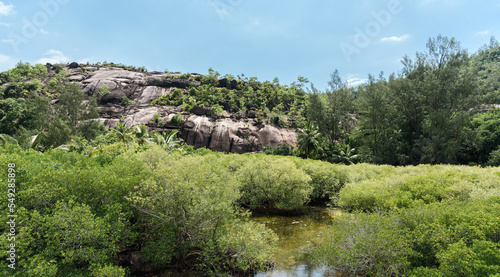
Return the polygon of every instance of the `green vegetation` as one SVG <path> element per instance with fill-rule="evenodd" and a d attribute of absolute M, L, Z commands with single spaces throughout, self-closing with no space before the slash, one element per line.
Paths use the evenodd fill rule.
<path fill-rule="evenodd" d="M 178 85 L 173 91 L 153 101 L 151 105 L 174 105 L 187 112 L 196 112 L 217 118 L 229 116 L 235 119 L 255 118 L 258 124 L 264 123 L 296 130 L 300 135 L 298 150 L 266 148 L 266 153 L 292 155 L 337 163 L 352 163 L 361 162 L 392 165 L 443 164 L 498 165 L 499 140 L 497 130 L 499 126 L 498 113 L 494 107 L 500 103 L 498 75 L 500 71 L 499 44 L 494 38 L 472 56 L 453 38 L 439 36 L 428 40 L 426 52 L 417 53 L 416 58 L 403 57 L 403 70 L 386 78 L 382 73 L 376 77 L 369 75 L 367 83 L 354 87 L 343 81 L 338 71 L 333 71 L 326 91 L 319 91 L 313 84 L 307 89 L 308 79 L 301 77 L 291 85 L 281 85 L 278 80 L 260 82 L 254 77 L 222 75 L 210 68 L 207 75 L 167 72 L 158 82 Z M 97 100 L 110 92 L 108 86 L 101 86 L 94 99 L 84 96 L 77 87 L 68 82 L 67 77 L 69 73 L 64 65 L 56 65 L 49 70 L 45 66 L 20 63 L 14 69 L 0 73 L 0 133 L 12 136 L 22 143 L 24 139 L 34 135 L 41 135 L 41 151 L 67 143 L 76 137 L 83 137 L 89 141 L 103 133 L 103 127 L 90 119 L 97 117 Z M 85 72 L 104 66 L 119 67 L 128 70 L 145 72 L 145 69 L 105 62 L 80 68 Z M 170 126 L 182 125 L 182 114 L 171 117 Z M 158 115 L 151 120 L 159 128 L 169 127 Z M 134 105 L 134 100 L 124 97 L 121 106 Z"/>
<path fill-rule="evenodd" d="M 175 115 L 174 115 L 171 120 L 170 123 L 171 124 L 175 126 L 179 126 L 182 122 L 183 120 L 183 116 L 179 113 Z"/>
<path fill-rule="evenodd" d="M 103 142 L 97 147 L 75 140 L 64 149 L 60 148 L 40 153 L 31 149 L 24 150 L 13 142 L 3 144 L 0 148 L 0 165 L 6 169 L 8 163 L 16 163 L 16 207 L 19 217 L 16 250 L 21 255 L 14 276 L 41 274 L 52 276 L 89 276 L 111 272 L 124 277 L 130 269 L 119 265 L 130 251 L 138 251 L 144 266 L 157 268 L 174 267 L 222 274 L 251 272 L 267 268 L 276 242 L 276 235 L 263 225 L 247 220 L 252 209 L 288 212 L 308 203 L 328 203 L 342 206 L 353 213 L 337 217 L 328 229 L 326 241 L 309 256 L 316 263 L 323 264 L 351 275 L 383 276 L 392 275 L 424 276 L 430 272 L 436 276 L 489 276 L 498 270 L 500 234 L 500 169 L 460 166 L 432 166 L 428 165 L 401 167 L 360 164 L 347 166 L 301 158 L 253 154 L 240 155 L 215 153 L 205 149 L 196 150 L 181 144 L 175 138 L 175 133 L 148 133 L 144 126 L 129 128 L 118 122 L 116 130 L 95 140 Z M 1 227 L 2 243 L 7 243 L 8 229 Z M 7 185 L 4 173 L 1 180 L 5 190 Z M 0 203 L 4 208 L 8 202 L 5 197 Z"/>
<path fill-rule="evenodd" d="M 376 167 L 363 164 L 346 167 L 349 182 L 340 192 L 339 204 L 355 213 L 342 216 L 334 222 L 325 243 L 313 251 L 311 258 L 315 262 L 337 269 L 353 276 L 493 276 L 499 271 L 500 239 L 500 221 L 498 220 L 500 204 L 500 169 L 459 166 L 433 166 L 423 165 L 415 167 Z"/>
<path fill-rule="evenodd" d="M 262 120 L 284 127 L 296 127 L 301 126 L 304 122 L 304 112 L 306 100 L 306 95 L 302 85 L 308 81 L 303 78 L 299 78 L 299 83 L 294 83 L 289 86 L 281 85 L 277 79 L 272 82 L 258 82 L 256 78 L 238 77 L 227 75 L 220 79 L 219 73 L 209 69 L 209 75 L 201 77 L 197 76 L 196 78 L 188 74 L 180 76 L 180 79 L 187 79 L 193 81 L 188 89 L 176 89 L 171 93 L 163 96 L 153 101 L 151 105 L 168 105 L 181 106 L 185 111 L 189 111 L 194 107 L 211 107 L 213 116 L 221 116 L 224 110 L 235 113 L 242 117 L 248 116 L 250 111 L 259 115 Z M 166 79 L 174 79 L 178 76 L 173 76 L 167 75 Z M 195 82 L 199 78 L 199 83 Z"/>
<path fill-rule="evenodd" d="M 328 89 L 322 93 L 312 85 L 308 94 L 304 85 L 308 80 L 299 76 L 298 84 L 281 85 L 278 80 L 260 82 L 255 78 L 219 74 L 210 68 L 208 75 L 169 73 L 157 82 L 176 82 L 182 86 L 154 101 L 152 105 L 173 105 L 189 112 L 194 109 L 216 118 L 224 116 L 256 118 L 256 122 L 298 129 L 298 146 L 265 147 L 264 154 L 235 155 L 214 153 L 207 149 L 194 149 L 177 138 L 177 131 L 153 132 L 143 125 L 131 126 L 122 118 L 110 131 L 98 122 L 97 100 L 110 92 L 104 85 L 93 97 L 87 97 L 76 83 L 69 83 L 65 65 L 56 65 L 48 70 L 46 66 L 20 63 L 13 69 L 0 73 L 0 166 L 16 163 L 16 252 L 19 256 L 16 271 L 0 267 L 0 275 L 27 276 L 125 276 L 131 273 L 131 252 L 140 257 L 142 267 L 198 270 L 217 275 L 232 274 L 243 275 L 268 268 L 277 237 L 269 228 L 248 220 L 252 210 L 262 210 L 285 213 L 300 211 L 299 207 L 309 203 L 342 207 L 350 213 L 335 219 L 326 241 L 310 255 L 312 261 L 354 276 L 493 276 L 500 271 L 500 169 L 491 166 L 500 166 L 500 112 L 493 106 L 499 103 L 499 43 L 495 40 L 470 57 L 455 39 L 439 36 L 429 40 L 426 53 L 418 53 L 414 61 L 405 56 L 401 73 L 384 78 L 382 73 L 376 78 L 370 75 L 366 84 L 354 88 L 342 81 L 337 70 L 332 74 Z M 157 129 L 183 125 L 183 114 L 178 113 L 167 123 L 156 113 L 150 121 Z M 6 248 L 8 232 L 4 225 L 0 229 L 1 244 Z M 134 68 L 105 62 L 94 66 L 114 66 L 144 72 L 145 68 Z M 2 172 L 0 188 L 7 191 L 6 175 Z M 122 105 L 133 105 L 133 100 L 124 97 Z M 8 201 L 5 197 L 0 200 L 0 206 L 7 207 Z"/>
<path fill-rule="evenodd" d="M 308 202 L 312 189 L 310 184 L 311 178 L 301 170 L 297 168 L 295 164 L 287 159 L 272 160 L 266 157 L 259 159 L 251 159 L 238 171 L 240 180 L 242 184 L 242 193 L 241 202 L 248 205 L 253 208 L 262 205 L 280 209 L 292 209 L 297 208 Z"/>

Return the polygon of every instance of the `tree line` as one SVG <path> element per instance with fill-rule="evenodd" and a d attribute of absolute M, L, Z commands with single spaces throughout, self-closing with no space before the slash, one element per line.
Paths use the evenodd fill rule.
<path fill-rule="evenodd" d="M 298 130 L 298 148 L 285 145 L 275 148 L 265 147 L 264 152 L 270 154 L 289 155 L 347 164 L 358 162 L 398 165 L 429 163 L 500 165 L 500 117 L 495 105 L 500 104 L 500 44 L 494 38 L 476 53 L 470 55 L 456 39 L 439 36 L 428 40 L 426 52 L 417 53 L 415 58 L 403 57 L 401 70 L 386 77 L 381 73 L 377 76 L 369 75 L 366 83 L 355 87 L 342 80 L 338 71 L 332 72 L 327 91 L 320 91 L 312 84 L 307 88 L 308 79 L 301 77 L 289 86 L 280 84 L 278 79 L 262 82 L 243 76 L 221 75 L 210 68 L 208 75 L 171 75 L 168 71 L 165 78 L 189 79 L 191 86 L 154 100 L 152 105 L 176 105 L 188 112 L 195 107 L 211 108 L 213 118 L 224 117 L 224 109 L 236 118 L 255 117 L 257 121 Z M 99 144 L 107 132 L 103 125 L 91 119 L 98 118 L 99 93 L 89 98 L 81 90 L 79 86 L 67 80 L 68 73 L 63 65 L 57 65 L 48 72 L 45 66 L 20 63 L 14 68 L 0 74 L 0 133 L 14 137 L 22 146 L 30 147 L 33 136 L 37 137 L 36 146 L 42 151 L 75 141 L 86 140 L 87 144 Z M 177 126 L 182 122 L 182 118 L 175 117 Z M 163 122 L 159 116 L 154 121 Z"/>
<path fill-rule="evenodd" d="M 365 84 L 355 87 L 349 87 L 347 83 L 342 81 L 337 70 L 332 74 L 328 89 L 323 92 L 317 90 L 312 84 L 306 107 L 306 117 L 309 123 L 299 130 L 299 151 L 287 153 L 336 162 L 350 160 L 354 158 L 360 161 L 381 164 L 404 165 L 426 163 L 468 164 L 499 165 L 498 154 L 500 150 L 500 138 L 497 131 L 500 121 L 497 109 L 489 109 L 488 104 L 499 104 L 499 66 L 498 53 L 500 53 L 499 43 L 493 39 L 490 44 L 474 55 L 470 55 L 454 38 L 439 36 L 428 40 L 426 53 L 417 53 L 415 60 L 407 56 L 402 59 L 403 67 L 400 72 L 385 78 L 382 73 L 378 76 L 369 75 L 368 80 Z M 269 153 L 279 154 L 284 149 L 267 149 Z"/>

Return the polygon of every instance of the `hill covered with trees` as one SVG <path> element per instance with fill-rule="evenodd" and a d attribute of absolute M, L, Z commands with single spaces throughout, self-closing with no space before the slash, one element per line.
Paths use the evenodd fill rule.
<path fill-rule="evenodd" d="M 26 147 L 35 135 L 37 148 L 43 150 L 73 142 L 83 144 L 79 147 L 95 149 L 99 143 L 111 139 L 104 127 L 113 128 L 121 121 L 127 127 L 145 125 L 149 131 L 165 132 L 177 129 L 179 137 L 195 148 L 204 147 L 223 152 L 257 152 L 265 149 L 266 153 L 301 156 L 333 162 L 367 162 L 398 165 L 436 163 L 498 165 L 500 137 L 496 130 L 499 123 L 496 107 L 500 104 L 499 87 L 499 43 L 493 39 L 475 54 L 470 54 L 454 39 L 440 36 L 429 40 L 426 52 L 417 53 L 416 58 L 404 57 L 402 70 L 385 78 L 381 72 L 377 77 L 370 75 L 367 83 L 353 88 L 342 81 L 338 72 L 334 71 L 327 91 L 319 91 L 302 76 L 292 85 L 281 85 L 278 79 L 262 82 L 252 77 L 227 75 L 223 76 L 211 69 L 207 75 L 164 72 L 146 72 L 145 68 L 136 68 L 113 63 L 57 65 L 31 65 L 21 62 L 14 68 L 0 74 L 0 133 L 10 136 Z"/>
<path fill-rule="evenodd" d="M 334 220 L 325 233 L 324 243 L 309 253 L 311 262 L 355 276 L 498 276 L 500 260 L 500 171 L 500 138 L 499 43 L 495 40 L 471 56 L 453 39 L 440 36 L 428 41 L 427 52 L 403 59 L 403 70 L 386 78 L 369 76 L 367 84 L 351 88 L 334 71 L 328 91 L 319 91 L 304 78 L 290 85 L 281 85 L 278 80 L 263 82 L 243 76 L 221 76 L 211 69 L 207 75 L 157 72 L 110 63 L 97 64 L 37 65 L 22 63 L 0 75 L 0 167 L 5 171 L 0 176 L 1 189 L 8 193 L 0 201 L 3 213 L 17 217 L 0 227 L 2 251 L 0 256 L 8 266 L 0 267 L 0 276 L 124 276 L 147 273 L 166 268 L 195 271 L 197 275 L 250 276 L 257 271 L 268 269 L 278 239 L 270 227 L 250 219 L 251 213 L 261 210 L 288 215 L 311 203 L 340 207 L 346 214 Z M 464 164 L 485 166 L 445 165 L 441 164 Z M 260 152 L 239 154 L 221 152 Z"/>

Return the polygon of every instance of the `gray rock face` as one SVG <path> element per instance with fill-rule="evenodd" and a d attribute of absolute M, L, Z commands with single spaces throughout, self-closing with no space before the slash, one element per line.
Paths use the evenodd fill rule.
<path fill-rule="evenodd" d="M 237 119 L 230 113 L 224 112 L 225 118 L 217 119 L 210 117 L 211 108 L 203 108 L 193 109 L 190 114 L 182 111 L 177 107 L 171 106 L 150 106 L 152 101 L 162 96 L 171 93 L 175 88 L 185 89 L 192 85 L 200 85 L 197 81 L 167 78 L 167 74 L 158 72 L 147 73 L 128 71 L 122 68 L 106 67 L 83 67 L 88 73 L 82 74 L 79 68 L 69 68 L 70 73 L 69 80 L 79 82 L 84 92 L 90 96 L 96 94 L 102 86 L 107 85 L 110 92 L 100 99 L 100 121 L 109 128 L 115 127 L 122 115 L 126 118 L 128 126 L 144 124 L 152 129 L 163 131 L 178 128 L 180 137 L 187 143 L 197 148 L 205 147 L 215 151 L 242 153 L 261 151 L 266 144 L 275 147 L 287 143 L 295 146 L 297 142 L 295 132 L 285 129 L 259 123 L 256 118 L 256 113 L 252 114 L 250 118 Z M 174 115 L 179 113 L 183 114 L 184 120 L 180 126 L 168 125 Z M 166 124 L 165 126 L 157 126 L 150 121 L 157 112 Z M 135 103 L 126 107 L 120 104 L 125 96 Z M 233 87 L 237 85 L 226 81 L 225 85 Z"/>

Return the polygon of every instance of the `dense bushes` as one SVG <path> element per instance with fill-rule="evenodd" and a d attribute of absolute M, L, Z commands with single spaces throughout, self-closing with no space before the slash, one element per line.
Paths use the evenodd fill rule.
<path fill-rule="evenodd" d="M 128 271 L 117 264 L 131 248 L 138 252 L 143 262 L 158 267 L 174 265 L 217 273 L 230 272 L 249 272 L 266 268 L 276 241 L 276 235 L 264 226 L 248 220 L 249 213 L 240 207 L 259 208 L 266 205 L 276 210 L 287 211 L 309 202 L 319 200 L 337 202 L 352 210 L 369 211 L 373 214 L 348 214 L 336 219 L 327 240 L 310 255 L 314 261 L 340 270 L 352 275 L 385 276 L 391 275 L 434 276 L 489 276 L 498 270 L 500 231 L 500 169 L 494 168 L 443 166 L 392 167 L 361 164 L 348 166 L 291 157 L 283 157 L 260 154 L 230 155 L 203 150 L 190 151 L 189 155 L 176 151 L 170 152 L 154 144 L 132 144 L 127 147 L 121 142 L 105 146 L 91 155 L 55 150 L 40 153 L 33 150 L 23 150 L 17 145 L 8 144 L 0 148 L 0 167 L 6 168 L 7 163 L 16 163 L 16 206 L 19 217 L 16 249 L 20 255 L 17 276 L 34 275 L 59 276 L 105 276 L 109 274 L 124 276 Z M 3 246 L 7 241 L 5 227 L 0 227 Z M 1 198 L 0 205 L 6 207 L 7 199 Z M 5 190 L 6 182 L 2 173 L 2 182 Z M 4 270 L 0 274 L 13 274 Z"/>
<path fill-rule="evenodd" d="M 240 196 L 239 184 L 230 168 L 216 161 L 220 158 L 213 154 L 184 156 L 169 153 L 159 146 L 149 145 L 127 148 L 120 143 L 105 147 L 102 152 L 90 157 L 73 152 L 54 150 L 41 154 L 32 150 L 24 151 L 19 146 L 9 144 L 0 149 L 0 164 L 4 169 L 8 163 L 15 163 L 17 172 L 16 185 L 17 192 L 16 207 L 19 218 L 16 250 L 19 254 L 18 270 L 13 272 L 5 267 L 0 270 L 0 275 L 23 276 L 29 275 L 64 276 L 105 276 L 109 274 L 126 275 L 124 269 L 117 266 L 120 252 L 132 248 L 140 248 L 142 259 L 156 266 L 176 265 L 216 272 L 248 272 L 266 267 L 276 240 L 274 233 L 262 225 L 248 221 L 248 213 L 234 206 Z M 7 229 L 0 227 L 3 247 L 7 242 Z M 1 198 L 0 206 L 7 207 L 7 199 Z M 1 175 L 4 190 L 7 183 Z M 6 251 L 0 255 L 5 258 Z"/>
<path fill-rule="evenodd" d="M 328 266 L 334 268 L 351 276 L 400 276 L 407 272 L 410 265 L 407 256 L 412 254 L 411 244 L 404 236 L 403 230 L 398 227 L 399 223 L 397 218 L 385 216 L 378 214 L 369 215 L 363 214 L 357 214 L 353 216 L 345 216 L 340 219 L 335 221 L 324 243 L 314 250 L 311 257 L 316 263 Z"/>
<path fill-rule="evenodd" d="M 158 227 L 170 229 L 171 235 L 163 238 L 159 238 L 158 244 L 170 246 L 155 255 L 169 262 L 169 255 L 177 260 L 185 262 L 191 257 L 197 258 L 200 266 L 204 269 L 219 271 L 240 268 L 244 270 L 251 269 L 262 269 L 266 262 L 272 248 L 268 247 L 260 248 L 265 245 L 272 245 L 274 238 L 269 231 L 249 222 L 239 224 L 236 220 L 238 214 L 234 207 L 235 202 L 239 196 L 238 184 L 234 176 L 230 175 L 226 169 L 213 162 L 214 156 L 163 156 L 159 159 L 152 158 L 159 149 L 151 149 L 138 156 L 139 160 L 144 160 L 149 169 L 148 177 L 136 188 L 136 192 L 129 198 L 133 205 L 150 216 L 148 223 Z M 255 237 L 257 241 L 250 244 L 244 243 L 237 238 L 243 233 Z M 224 258 L 228 253 L 240 257 L 234 260 Z"/>
<path fill-rule="evenodd" d="M 262 205 L 280 209 L 293 209 L 302 205 L 308 201 L 313 188 L 310 184 L 311 178 L 301 170 L 297 168 L 293 162 L 284 158 L 273 160 L 263 155 L 260 159 L 255 158 L 251 159 L 238 171 L 240 180 L 242 185 L 241 189 L 242 195 L 240 201 L 244 204 L 246 204 L 253 208 Z"/>
<path fill-rule="evenodd" d="M 306 94 L 303 88 L 303 83 L 308 81 L 303 78 L 299 79 L 299 83 L 294 83 L 289 86 L 284 85 L 280 85 L 277 79 L 272 82 L 258 82 L 256 78 L 243 78 L 238 76 L 237 80 L 234 76 L 227 75 L 219 79 L 219 73 L 209 69 L 209 75 L 201 77 L 201 84 L 193 83 L 186 90 L 176 89 L 171 93 L 163 96 L 153 101 L 151 105 L 170 105 L 179 106 L 188 112 L 194 107 L 211 107 L 213 116 L 222 116 L 224 110 L 236 113 L 239 116 L 245 117 L 249 111 L 253 111 L 253 116 L 257 116 L 261 120 L 283 127 L 288 127 L 290 122 L 292 127 L 302 126 L 305 121 L 304 112 L 306 100 Z M 186 77 L 194 80 L 194 76 L 187 75 Z M 177 76 L 167 76 L 167 78 L 173 79 Z"/>
<path fill-rule="evenodd" d="M 347 214 L 336 220 L 325 243 L 313 252 L 311 259 L 317 263 L 338 269 L 352 276 L 364 275 L 369 276 L 492 276 L 499 271 L 498 261 L 500 250 L 500 170 L 496 168 L 488 168 L 457 166 L 430 166 L 426 165 L 406 167 L 374 166 L 360 164 L 343 168 L 348 176 L 348 183 L 340 192 L 340 204 L 357 213 Z"/>
<path fill-rule="evenodd" d="M 312 257 L 316 262 L 337 268 L 351 275 L 387 276 L 492 276 L 499 271 L 500 245 L 500 222 L 497 218 L 500 214 L 500 198 L 496 197 L 486 200 L 477 200 L 469 204 L 459 202 L 447 203 L 434 203 L 387 214 L 361 214 L 347 215 L 336 222 L 325 244 L 316 249 Z"/>
<path fill-rule="evenodd" d="M 295 159 L 297 166 L 310 176 L 313 189 L 310 196 L 311 201 L 326 200 L 332 204 L 336 205 L 338 200 L 339 191 L 342 189 L 346 182 L 347 176 L 345 172 L 345 168 L 343 167 L 326 162 L 309 160 Z"/>
<path fill-rule="evenodd" d="M 500 170 L 491 167 L 487 170 L 476 167 L 430 166 L 423 165 L 415 167 L 392 168 L 393 174 L 382 176 L 378 179 L 370 179 L 348 184 L 340 193 L 340 204 L 351 210 L 362 210 L 366 211 L 399 209 L 418 206 L 435 202 L 456 200 L 465 201 L 471 199 L 484 198 L 500 193 L 500 180 L 498 176 Z M 361 168 L 365 165 L 357 165 L 349 169 L 356 171 L 356 168 Z"/>

